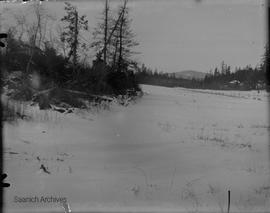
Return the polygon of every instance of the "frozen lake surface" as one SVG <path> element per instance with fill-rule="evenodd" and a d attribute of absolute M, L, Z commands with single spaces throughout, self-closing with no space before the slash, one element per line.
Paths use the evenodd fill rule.
<path fill-rule="evenodd" d="M 71 114 L 63 114 L 51 111 L 40 111 L 34 107 L 27 107 L 26 112 L 34 118 L 30 121 L 20 120 L 15 124 L 4 123 L 4 169 L 12 186 L 5 190 L 5 212 L 36 212 L 49 211 L 64 212 L 59 202 L 15 202 L 15 198 L 36 197 L 46 197 L 66 198 L 73 212 L 85 211 L 136 212 L 167 212 L 174 211 L 181 212 L 202 211 L 227 212 L 227 191 L 231 189 L 231 212 L 258 212 L 270 210 L 269 157 L 269 139 L 268 100 L 267 93 L 254 91 L 249 92 L 197 90 L 142 85 L 144 96 L 128 107 L 112 106 L 110 110 L 97 113 L 82 111 Z M 42 164 L 47 170 L 41 169 Z"/>

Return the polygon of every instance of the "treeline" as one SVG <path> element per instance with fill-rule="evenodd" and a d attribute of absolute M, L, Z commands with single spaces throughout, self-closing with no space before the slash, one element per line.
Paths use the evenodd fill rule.
<path fill-rule="evenodd" d="M 215 68 L 213 73 L 211 72 L 207 74 L 203 82 L 203 87 L 207 89 L 231 89 L 248 90 L 263 89 L 267 89 L 267 84 L 266 71 L 264 63 L 254 68 L 250 66 L 248 66 L 241 68 L 235 68 L 235 72 L 232 72 L 230 66 L 226 65 L 223 61 L 220 69 L 216 68 Z"/>
<path fill-rule="evenodd" d="M 140 89 L 132 69 L 133 60 L 131 59 L 134 54 L 132 48 L 138 44 L 134 39 L 134 35 L 131 29 L 131 22 L 129 18 L 127 3 L 128 1 L 124 0 L 123 5 L 120 5 L 116 12 L 111 11 L 107 0 L 102 15 L 102 20 L 97 25 L 92 34 L 92 41 L 83 37 L 90 32 L 86 15 L 80 15 L 76 7 L 69 3 L 65 3 L 65 15 L 60 21 L 61 23 L 55 31 L 59 34 L 55 35 L 49 30 L 55 20 L 50 15 L 43 6 L 38 3 L 33 3 L 29 9 L 28 14 L 32 14 L 32 18 L 28 18 L 26 14 L 15 14 L 14 18 L 17 25 L 11 26 L 7 29 L 8 38 L 6 40 L 7 47 L 1 51 L 0 58 L 0 67 L 2 75 L 2 83 L 9 88 L 13 98 L 27 100 L 31 100 L 35 94 L 41 91 L 56 88 L 70 90 L 75 90 L 94 95 L 106 95 L 113 96 L 130 94 L 135 95 Z M 95 51 L 95 58 L 92 62 L 89 53 L 90 48 Z"/>
<path fill-rule="evenodd" d="M 201 88 L 202 86 L 202 82 L 198 80 L 194 79 L 190 80 L 191 79 L 176 78 L 175 75 L 158 71 L 157 69 L 153 70 L 152 69 L 145 66 L 145 64 L 142 64 L 142 66 L 136 68 L 136 73 L 135 73 L 137 81 L 141 84 L 146 84 L 162 86 L 169 87 L 177 87 L 196 88 Z"/>
<path fill-rule="evenodd" d="M 145 84 L 156 85 L 171 87 L 181 87 L 190 88 L 205 89 L 228 90 L 244 90 L 265 89 L 269 92 L 269 82 L 267 82 L 266 70 L 266 56 L 262 63 L 258 66 L 254 68 L 247 66 L 243 68 L 237 68 L 232 72 L 231 67 L 222 62 L 220 68 L 215 68 L 213 73 L 211 70 L 205 77 L 204 79 L 188 79 L 178 78 L 173 74 L 166 73 L 155 70 L 154 71 L 150 68 L 148 68 L 143 64 L 141 67 L 137 68 L 136 77 L 139 83 Z"/>

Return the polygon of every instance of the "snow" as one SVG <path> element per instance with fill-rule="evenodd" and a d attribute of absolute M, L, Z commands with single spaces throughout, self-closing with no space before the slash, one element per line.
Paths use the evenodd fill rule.
<path fill-rule="evenodd" d="M 261 91 L 222 91 L 200 90 L 142 85 L 145 95 L 127 107 L 116 105 L 111 106 L 110 110 L 102 110 L 97 112 L 81 110 L 70 114 L 62 114 L 51 110 L 39 111 L 37 107 L 29 106 L 26 111 L 33 119 L 26 121 L 20 120 L 16 123 L 4 123 L 4 170 L 8 175 L 7 181 L 11 183 L 11 187 L 5 190 L 5 212 L 49 212 L 63 212 L 65 207 L 59 202 L 43 203 L 24 203 L 14 202 L 15 197 L 45 196 L 66 198 L 72 212 L 86 211 L 133 212 L 174 212 L 209 211 L 218 212 L 227 211 L 227 191 L 231 190 L 231 212 L 255 212 L 270 210 L 269 149 L 268 93 Z M 44 172 L 40 165 L 43 165 L 49 173 Z"/>

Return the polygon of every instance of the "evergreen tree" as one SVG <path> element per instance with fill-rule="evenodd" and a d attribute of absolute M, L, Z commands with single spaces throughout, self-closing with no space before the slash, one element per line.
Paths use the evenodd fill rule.
<path fill-rule="evenodd" d="M 132 56 L 137 53 L 132 49 L 139 44 L 134 38 L 135 38 L 135 34 L 133 32 L 131 28 L 131 23 L 132 21 L 129 16 L 129 11 L 127 7 L 127 4 L 128 0 L 125 0 L 123 6 L 120 7 L 118 11 L 118 19 L 116 20 L 116 24 L 119 20 L 119 22 L 113 35 L 113 43 L 114 53 L 113 57 L 114 59 L 113 64 L 115 68 L 116 66 L 118 71 L 122 71 L 128 68 L 129 65 L 132 61 Z"/>
<path fill-rule="evenodd" d="M 131 48 L 139 44 L 134 40 L 135 36 L 131 29 L 131 20 L 129 17 L 127 5 L 128 0 L 124 0 L 123 4 L 118 10 L 117 14 L 114 18 L 110 11 L 108 0 L 106 0 L 102 20 L 97 26 L 93 34 L 94 41 L 91 46 L 96 49 L 96 54 L 97 58 L 101 59 L 103 55 L 103 62 L 108 65 L 112 67 L 116 70 L 122 70 L 135 63 L 131 60 L 131 56 L 135 53 Z"/>
<path fill-rule="evenodd" d="M 80 31 L 83 30 L 88 30 L 88 20 L 86 20 L 86 16 L 85 15 L 81 16 L 80 17 L 77 10 L 74 6 L 67 2 L 65 2 L 65 8 L 66 14 L 61 20 L 62 22 L 66 22 L 67 24 L 64 31 L 61 35 L 61 40 L 63 43 L 67 43 L 67 44 L 69 48 L 68 58 L 66 59 L 70 60 L 72 57 L 72 62 L 73 72 L 75 72 L 76 66 L 77 68 L 79 58 L 78 54 L 78 50 L 80 46 L 82 47 L 86 45 L 79 40 Z"/>
<path fill-rule="evenodd" d="M 93 34 L 93 38 L 94 42 L 92 42 L 91 47 L 94 48 L 97 53 L 96 54 L 97 59 L 99 60 L 104 60 L 102 61 L 106 64 L 109 63 L 108 56 L 110 51 L 110 47 L 111 43 L 109 39 L 109 33 L 110 35 L 112 28 L 113 30 L 112 22 L 112 18 L 110 12 L 109 1 L 107 0 L 105 0 L 105 5 L 104 10 L 102 14 L 101 22 L 98 23 L 96 28 L 94 30 Z"/>

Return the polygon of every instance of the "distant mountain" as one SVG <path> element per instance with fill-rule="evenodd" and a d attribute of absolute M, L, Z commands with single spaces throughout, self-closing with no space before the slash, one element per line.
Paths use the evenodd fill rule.
<path fill-rule="evenodd" d="M 204 77 L 205 77 L 207 73 L 196 71 L 190 70 L 186 70 L 184 71 L 176 72 L 174 73 L 176 77 L 176 78 L 191 79 L 204 79 Z"/>

